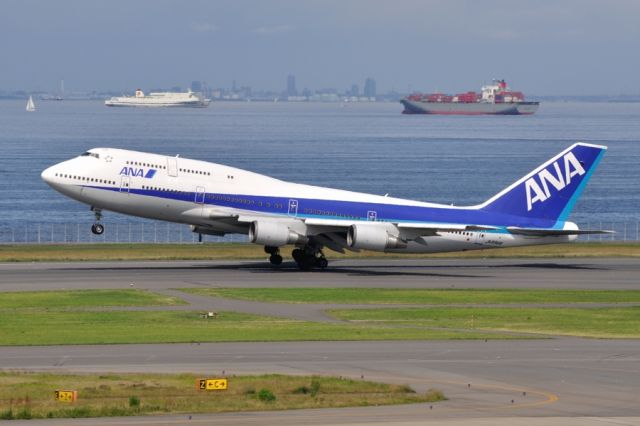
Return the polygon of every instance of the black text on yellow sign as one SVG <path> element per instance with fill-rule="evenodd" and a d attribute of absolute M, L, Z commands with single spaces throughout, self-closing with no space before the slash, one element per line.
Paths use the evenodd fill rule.
<path fill-rule="evenodd" d="M 56 390 L 55 393 L 55 399 L 60 402 L 75 402 L 77 399 L 77 391 L 73 390 Z"/>
<path fill-rule="evenodd" d="M 225 378 L 219 378 L 215 379 L 198 379 L 196 382 L 198 390 L 214 391 L 223 390 L 227 390 L 228 386 L 228 380 Z"/>

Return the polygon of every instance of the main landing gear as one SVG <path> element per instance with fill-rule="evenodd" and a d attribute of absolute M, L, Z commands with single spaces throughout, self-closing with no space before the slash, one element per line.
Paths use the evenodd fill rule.
<path fill-rule="evenodd" d="M 294 249 L 292 252 L 292 256 L 298 267 L 302 270 L 309 270 L 315 268 L 325 269 L 328 265 L 328 262 L 321 249 L 314 246 L 307 245 L 303 247 Z M 283 260 L 282 256 L 281 256 L 279 247 L 265 246 L 264 249 L 265 253 L 270 254 L 269 260 L 271 264 L 276 266 L 281 264 Z"/>
<path fill-rule="evenodd" d="M 282 263 L 283 259 L 280 253 L 279 247 L 265 246 L 264 249 L 267 254 L 271 254 L 269 260 L 272 265 L 279 265 Z"/>
<path fill-rule="evenodd" d="M 292 257 L 301 270 L 309 270 L 315 268 L 325 269 L 328 266 L 328 262 L 321 249 L 317 247 L 309 245 L 307 245 L 301 248 L 297 248 L 292 251 Z"/>
<path fill-rule="evenodd" d="M 92 207 L 91 209 L 94 213 L 96 221 L 91 227 L 91 232 L 96 235 L 100 235 L 104 233 L 104 226 L 98 222 L 102 219 L 102 213 L 101 209 L 96 208 Z"/>

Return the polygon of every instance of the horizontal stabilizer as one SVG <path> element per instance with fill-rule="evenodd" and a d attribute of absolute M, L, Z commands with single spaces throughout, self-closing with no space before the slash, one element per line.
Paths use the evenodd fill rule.
<path fill-rule="evenodd" d="M 575 235 L 600 234 L 611 234 L 616 232 L 607 230 L 595 230 L 563 229 L 537 229 L 529 228 L 507 227 L 506 229 L 512 234 L 516 235 L 535 236 L 552 236 Z"/>

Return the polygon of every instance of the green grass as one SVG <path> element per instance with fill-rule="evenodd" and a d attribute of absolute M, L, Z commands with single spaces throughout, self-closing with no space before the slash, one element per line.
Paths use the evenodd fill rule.
<path fill-rule="evenodd" d="M 115 416 L 181 413 L 202 413 L 337 407 L 435 402 L 445 399 L 441 392 L 435 390 L 422 394 L 416 393 L 406 385 L 396 385 L 334 377 L 269 375 L 229 377 L 229 387 L 227 391 L 212 392 L 198 391 L 194 385 L 197 378 L 216 377 L 215 373 L 204 377 L 188 374 L 64 374 L 0 372 L 0 416 L 7 418 L 57 418 Z M 53 395 L 56 389 L 78 391 L 78 400 L 73 403 L 62 403 L 54 400 Z M 274 396 L 273 400 L 262 401 L 258 396 L 260 390 L 266 390 Z M 315 389 L 314 393 L 299 392 L 302 388 Z"/>
<path fill-rule="evenodd" d="M 331 310 L 332 314 L 341 319 L 360 322 L 364 324 L 377 323 L 429 327 L 439 327 L 447 329 L 472 329 L 480 332 L 495 331 L 504 331 L 602 338 L 640 338 L 640 306 L 620 308 L 449 308 L 420 308 Z"/>
<path fill-rule="evenodd" d="M 103 289 L 94 290 L 48 291 L 20 292 L 0 292 L 0 310 L 31 309 L 52 309 L 75 308 L 143 306 L 182 305 L 187 303 L 178 298 L 136 289 L 113 290 Z"/>
<path fill-rule="evenodd" d="M 516 336 L 496 335 L 474 331 L 434 330 L 419 328 L 398 328 L 375 324 L 321 323 L 281 319 L 229 312 L 218 313 L 217 319 L 202 319 L 198 312 L 186 311 L 102 311 L 98 312 L 76 311 L 49 311 L 44 315 L 35 315 L 29 311 L 0 312 L 0 345 L 49 345 L 195 342 L 289 341 L 406 340 L 512 338 Z"/>
<path fill-rule="evenodd" d="M 542 290 L 498 289 L 434 289 L 335 288 L 193 288 L 181 290 L 187 292 L 207 296 L 213 296 L 246 300 L 271 302 L 298 303 L 375 304 L 518 304 L 547 303 L 605 303 L 640 302 L 640 290 Z"/>
<path fill-rule="evenodd" d="M 215 319 L 203 319 L 200 312 L 160 310 L 118 310 L 122 307 L 159 305 L 169 306 L 183 303 L 178 299 L 135 289 L 120 290 L 88 290 L 53 292 L 20 292 L 0 293 L 0 345 L 116 344 L 137 343 L 277 341 L 412 340 L 451 339 L 504 339 L 523 338 L 522 331 L 526 333 L 621 338 L 640 338 L 640 307 L 600 308 L 510 308 L 508 303 L 609 303 L 639 301 L 639 291 L 569 290 L 461 290 L 385 289 L 247 289 L 191 290 L 196 293 L 254 298 L 271 301 L 366 303 L 427 303 L 431 304 L 476 303 L 507 304 L 503 307 L 445 308 L 341 309 L 329 311 L 345 323 L 320 323 L 220 311 Z M 109 310 L 94 309 L 106 306 L 114 307 Z"/>
<path fill-rule="evenodd" d="M 0 262 L 76 261 L 141 260 L 185 260 L 266 259 L 267 257 L 261 246 L 251 244 L 225 243 L 190 244 L 131 244 L 100 243 L 96 244 L 14 244 L 0 245 Z M 541 246 L 482 250 L 451 253 L 402 255 L 363 251 L 359 253 L 348 253 L 343 255 L 329 251 L 327 253 L 331 259 L 393 257 L 434 258 L 544 258 L 603 257 L 640 257 L 640 243 L 592 242 Z M 290 259 L 291 247 L 284 247 L 282 251 L 286 259 Z"/>

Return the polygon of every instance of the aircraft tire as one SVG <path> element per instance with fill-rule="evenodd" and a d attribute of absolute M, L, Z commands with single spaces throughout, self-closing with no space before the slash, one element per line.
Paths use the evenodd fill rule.
<path fill-rule="evenodd" d="M 97 224 L 93 224 L 91 228 L 92 233 L 96 235 L 102 235 L 104 232 L 104 226 L 98 223 Z"/>
<path fill-rule="evenodd" d="M 316 264 L 320 269 L 324 269 L 328 266 L 328 262 L 326 258 L 325 257 L 321 257 L 316 259 Z"/>
<path fill-rule="evenodd" d="M 302 258 L 304 257 L 303 253 L 304 252 L 300 249 L 297 248 L 292 251 L 292 256 L 294 260 L 297 263 L 299 263 Z"/>
<path fill-rule="evenodd" d="M 282 256 L 281 256 L 277 254 L 272 254 L 269 259 L 271 264 L 274 265 L 279 265 L 281 264 L 283 260 Z"/>

